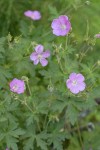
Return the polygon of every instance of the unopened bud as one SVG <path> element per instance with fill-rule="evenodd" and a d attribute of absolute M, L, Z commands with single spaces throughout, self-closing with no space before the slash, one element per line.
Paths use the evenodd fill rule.
<path fill-rule="evenodd" d="M 21 79 L 24 81 L 28 82 L 29 81 L 28 77 L 24 76 L 23 75 Z"/>
<path fill-rule="evenodd" d="M 77 58 L 79 58 L 79 54 L 75 54 Z"/>
<path fill-rule="evenodd" d="M 53 92 L 54 88 L 53 86 L 48 85 L 48 88 L 49 92 Z"/>
<path fill-rule="evenodd" d="M 8 41 L 11 42 L 12 38 L 11 34 L 9 33 L 7 37 Z"/>
<path fill-rule="evenodd" d="M 97 63 L 100 67 L 100 60 L 98 60 Z"/>
<path fill-rule="evenodd" d="M 90 1 L 86 1 L 85 3 L 86 5 L 90 5 Z"/>
<path fill-rule="evenodd" d="M 64 132 L 64 128 L 63 128 L 59 130 L 61 131 L 59 132 Z"/>

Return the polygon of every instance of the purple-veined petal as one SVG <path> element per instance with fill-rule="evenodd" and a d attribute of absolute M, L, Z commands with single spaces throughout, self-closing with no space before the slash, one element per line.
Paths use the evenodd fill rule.
<path fill-rule="evenodd" d="M 59 16 L 59 21 L 60 19 L 61 24 L 66 24 L 67 20 L 68 22 L 68 17 L 64 15 L 60 15 L 62 16 Z"/>
<path fill-rule="evenodd" d="M 24 83 L 24 81 L 20 81 L 20 82 L 17 92 L 19 94 L 24 93 L 25 88 Z M 22 87 L 23 87 L 23 88 L 22 89 Z"/>
<path fill-rule="evenodd" d="M 78 82 L 83 82 L 85 79 L 83 75 L 81 74 L 77 74 L 76 77 Z"/>
<path fill-rule="evenodd" d="M 30 10 L 26 11 L 24 13 L 25 16 L 30 17 L 32 16 L 32 11 Z"/>
<path fill-rule="evenodd" d="M 76 73 L 71 73 L 69 77 L 69 79 L 74 80 L 76 79 Z"/>
<path fill-rule="evenodd" d="M 58 29 L 54 29 L 53 32 L 53 34 L 57 36 L 61 36 L 62 33 L 61 30 Z"/>
<path fill-rule="evenodd" d="M 31 19 L 36 20 L 40 20 L 41 19 L 41 15 L 39 11 L 33 11 L 31 17 Z"/>
<path fill-rule="evenodd" d="M 41 54 L 42 53 L 44 49 L 43 45 L 40 44 L 35 47 L 35 51 L 39 54 Z"/>
<path fill-rule="evenodd" d="M 33 61 L 34 61 L 38 58 L 38 54 L 35 52 L 34 52 L 30 55 L 30 59 Z"/>
<path fill-rule="evenodd" d="M 83 82 L 79 84 L 78 83 L 78 88 L 81 92 L 82 91 L 86 88 L 86 84 Z"/>
<path fill-rule="evenodd" d="M 34 65 L 37 65 L 39 63 L 39 59 L 37 59 L 34 61 Z"/>
<path fill-rule="evenodd" d="M 72 85 L 72 82 L 69 78 L 66 82 L 66 85 L 68 89 L 70 89 Z"/>
<path fill-rule="evenodd" d="M 43 57 L 40 61 L 40 62 L 42 66 L 46 66 L 48 63 L 48 61 L 44 58 Z"/>
<path fill-rule="evenodd" d="M 59 29 L 61 25 L 60 21 L 58 20 L 60 19 L 54 19 L 51 25 L 52 29 Z"/>
<path fill-rule="evenodd" d="M 74 94 L 78 94 L 79 92 L 79 88 L 75 86 L 72 86 L 70 89 L 70 91 Z"/>
<path fill-rule="evenodd" d="M 67 35 L 68 31 L 65 29 L 61 29 L 60 34 L 60 36 L 64 36 Z"/>
<path fill-rule="evenodd" d="M 42 55 L 44 58 L 48 58 L 50 55 L 50 51 L 48 50 L 44 52 L 43 51 Z"/>

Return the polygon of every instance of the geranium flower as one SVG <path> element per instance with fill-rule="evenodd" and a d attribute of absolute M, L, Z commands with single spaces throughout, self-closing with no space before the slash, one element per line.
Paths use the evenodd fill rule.
<path fill-rule="evenodd" d="M 30 55 L 30 59 L 34 62 L 34 65 L 36 65 L 40 62 L 42 66 L 46 66 L 48 63 L 49 62 L 45 59 L 48 58 L 50 55 L 50 51 L 48 50 L 44 52 L 43 53 L 44 48 L 43 45 L 40 44 L 35 47 L 35 52 L 34 52 Z"/>
<path fill-rule="evenodd" d="M 25 10 L 24 15 L 32 19 L 33 20 L 40 20 L 41 19 L 41 15 L 39 11 L 35 10 L 36 11 L 27 10 L 29 11 L 26 11 Z"/>
<path fill-rule="evenodd" d="M 54 19 L 51 25 L 51 26 L 53 30 L 53 34 L 57 36 L 64 36 L 68 34 L 71 28 L 71 24 L 67 16 L 63 15 L 60 16 L 56 19 Z"/>
<path fill-rule="evenodd" d="M 95 38 L 100 38 L 100 33 L 98 34 L 97 35 L 96 33 Z"/>
<path fill-rule="evenodd" d="M 86 86 L 86 84 L 84 82 L 85 79 L 83 75 L 79 73 L 80 74 L 72 73 L 71 73 L 68 80 L 66 81 L 66 85 L 68 89 L 70 89 L 71 92 L 75 94 L 76 94 L 84 90 Z"/>
<path fill-rule="evenodd" d="M 21 80 L 14 78 L 10 83 L 10 90 L 15 93 L 19 94 L 24 93 L 25 88 L 25 84 L 23 80 Z"/>

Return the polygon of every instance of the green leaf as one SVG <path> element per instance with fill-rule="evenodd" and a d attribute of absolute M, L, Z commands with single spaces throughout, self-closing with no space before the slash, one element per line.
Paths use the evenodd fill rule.
<path fill-rule="evenodd" d="M 18 150 L 18 148 L 17 144 L 18 140 L 16 138 L 12 138 L 12 137 L 8 135 L 7 137 L 6 135 L 6 139 L 7 145 L 8 147 L 14 149 L 14 150 Z"/>
<path fill-rule="evenodd" d="M 52 131 L 52 133 L 48 136 L 50 136 L 48 140 L 48 142 L 50 145 L 53 144 L 53 148 L 57 150 L 63 150 L 63 142 L 64 140 L 69 138 L 69 137 L 65 131 L 63 132 L 58 131 L 60 130 L 56 130 Z"/>
<path fill-rule="evenodd" d="M 34 150 L 34 141 L 35 137 L 31 138 L 30 138 L 24 141 L 24 145 L 23 149 L 26 150 L 31 150 L 29 149 Z"/>
<path fill-rule="evenodd" d="M 74 125 L 76 123 L 78 115 L 78 110 L 71 104 L 69 104 L 66 111 L 66 118 L 68 118 L 71 124 Z"/>
<path fill-rule="evenodd" d="M 47 145 L 47 144 L 42 138 L 40 135 L 37 135 L 36 138 L 37 146 L 41 148 L 41 150 L 48 150 Z"/>

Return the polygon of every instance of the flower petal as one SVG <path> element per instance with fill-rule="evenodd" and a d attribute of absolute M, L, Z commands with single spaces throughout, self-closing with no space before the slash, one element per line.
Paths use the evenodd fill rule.
<path fill-rule="evenodd" d="M 74 94 L 78 94 L 79 92 L 79 88 L 75 87 L 77 86 L 72 86 L 70 89 L 70 91 Z"/>
<path fill-rule="evenodd" d="M 44 52 L 43 51 L 42 55 L 44 58 L 48 58 L 50 55 L 50 51 L 48 50 Z"/>
<path fill-rule="evenodd" d="M 60 35 L 63 36 L 67 35 L 68 32 L 67 29 L 60 29 L 61 31 L 60 30 Z"/>
<path fill-rule="evenodd" d="M 58 29 L 54 29 L 53 32 L 53 34 L 57 36 L 61 36 L 62 32 L 61 28 L 60 30 Z"/>
<path fill-rule="evenodd" d="M 69 77 L 69 79 L 74 80 L 76 79 L 76 73 L 71 73 Z"/>
<path fill-rule="evenodd" d="M 66 82 L 66 85 L 69 90 L 72 86 L 72 82 L 69 78 Z"/>
<path fill-rule="evenodd" d="M 39 54 L 41 54 L 42 53 L 44 48 L 43 45 L 40 44 L 35 47 L 35 51 Z"/>
<path fill-rule="evenodd" d="M 52 29 L 59 29 L 61 25 L 61 24 L 58 18 L 56 19 L 54 19 L 51 25 Z"/>
<path fill-rule="evenodd" d="M 30 17 L 32 16 L 32 11 L 30 10 L 26 11 L 24 13 L 25 16 Z"/>
<path fill-rule="evenodd" d="M 31 19 L 36 20 L 40 20 L 41 19 L 41 15 L 39 11 L 33 11 L 31 17 Z"/>
<path fill-rule="evenodd" d="M 21 81 L 19 85 L 19 87 L 17 91 L 18 94 L 24 93 L 25 88 L 24 81 Z M 22 89 L 22 87 L 23 87 L 23 88 Z"/>
<path fill-rule="evenodd" d="M 81 74 L 77 74 L 76 77 L 77 77 L 77 81 L 82 82 L 85 80 L 84 76 Z"/>
<path fill-rule="evenodd" d="M 78 87 L 79 90 L 82 91 L 86 88 L 86 84 L 83 82 L 79 84 Z"/>
<path fill-rule="evenodd" d="M 44 58 L 43 57 L 40 61 L 40 62 L 42 66 L 46 66 L 48 63 L 48 61 Z"/>
<path fill-rule="evenodd" d="M 38 54 L 35 52 L 33 52 L 30 56 L 30 60 L 34 61 L 38 58 Z"/>
<path fill-rule="evenodd" d="M 68 20 L 68 17 L 64 15 L 60 15 L 62 16 L 59 16 L 59 21 L 60 19 L 61 24 L 66 24 Z"/>
<path fill-rule="evenodd" d="M 34 65 L 37 65 L 39 63 L 39 59 L 37 59 L 34 61 Z"/>

